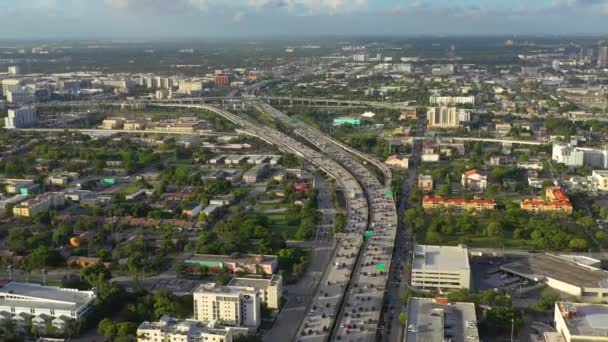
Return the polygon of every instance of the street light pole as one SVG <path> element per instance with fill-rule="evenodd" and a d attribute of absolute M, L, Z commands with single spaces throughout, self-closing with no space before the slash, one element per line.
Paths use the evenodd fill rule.
<path fill-rule="evenodd" d="M 511 334 L 510 341 L 513 342 L 514 328 L 514 318 L 512 318 L 511 321 Z"/>

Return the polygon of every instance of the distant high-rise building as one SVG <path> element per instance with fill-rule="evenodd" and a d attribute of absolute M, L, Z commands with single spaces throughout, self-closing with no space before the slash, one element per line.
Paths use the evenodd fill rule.
<path fill-rule="evenodd" d="M 5 123 L 4 128 L 9 129 L 22 128 L 30 126 L 38 120 L 38 118 L 35 107 L 30 106 L 28 107 L 24 107 L 17 109 L 9 109 L 8 113 L 8 117 L 5 118 Z"/>
<path fill-rule="evenodd" d="M 427 112 L 427 124 L 429 128 L 456 128 L 460 126 L 460 121 L 459 114 L 456 107 L 430 107 Z"/>
<path fill-rule="evenodd" d="M 608 67 L 608 46 L 603 46 L 599 48 L 598 53 L 598 67 L 600 68 L 604 68 Z"/>
<path fill-rule="evenodd" d="M 594 49 L 589 47 L 582 47 L 580 51 L 580 59 L 587 63 L 591 63 L 593 59 L 594 53 Z"/>
<path fill-rule="evenodd" d="M 22 82 L 21 80 L 17 79 L 6 79 L 2 80 L 2 93 L 5 94 L 9 91 L 17 91 L 21 90 Z"/>
<path fill-rule="evenodd" d="M 21 72 L 21 68 L 18 66 L 9 66 L 8 69 L 8 74 L 11 75 L 19 75 Z"/>
<path fill-rule="evenodd" d="M 261 301 L 255 288 L 251 287 L 221 286 L 214 284 L 203 284 L 193 293 L 194 307 L 194 319 L 204 322 L 213 322 L 220 321 L 227 325 L 234 326 L 249 327 L 256 331 L 261 322 L 261 318 L 260 307 Z"/>

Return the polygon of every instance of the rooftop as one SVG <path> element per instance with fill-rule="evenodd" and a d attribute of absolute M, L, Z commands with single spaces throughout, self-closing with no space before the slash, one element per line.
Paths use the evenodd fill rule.
<path fill-rule="evenodd" d="M 530 278 L 540 278 L 547 277 L 580 287 L 599 288 L 608 288 L 608 272 L 601 270 L 595 270 L 588 267 L 575 263 L 572 259 L 564 258 L 549 254 L 535 254 L 514 262 L 501 266 L 503 270 Z"/>
<path fill-rule="evenodd" d="M 228 286 L 245 287 L 252 287 L 258 289 L 265 289 L 271 286 L 275 286 L 281 281 L 281 277 L 278 275 L 274 275 L 270 278 L 247 278 L 237 277 L 233 278 L 228 284 Z"/>
<path fill-rule="evenodd" d="M 414 257 L 412 267 L 413 270 L 452 270 L 456 269 L 463 270 L 469 270 L 468 250 L 466 247 L 458 246 L 443 246 L 417 245 L 414 248 Z"/>
<path fill-rule="evenodd" d="M 583 336 L 604 337 L 608 337 L 608 305 L 602 304 L 568 303 L 570 302 L 556 302 L 556 309 L 563 308 L 572 313 L 563 318 L 572 336 Z"/>
<path fill-rule="evenodd" d="M 236 262 L 240 263 L 244 263 L 259 264 L 273 263 L 277 261 L 277 256 L 271 255 L 253 255 L 249 254 L 229 255 L 214 255 L 200 254 L 196 254 L 189 258 L 189 260 L 194 261 Z"/>
<path fill-rule="evenodd" d="M 477 327 L 477 321 L 474 304 L 470 303 L 455 303 L 443 304 L 431 298 L 422 298 L 410 297 L 408 305 L 408 315 L 405 342 L 425 342 L 444 341 L 449 340 L 453 342 L 479 342 L 479 337 Z"/>
<path fill-rule="evenodd" d="M 44 308 L 48 307 L 57 309 L 74 310 L 86 304 L 95 298 L 94 292 L 90 291 L 81 291 L 74 289 L 62 288 L 50 286 L 45 286 L 34 284 L 13 282 L 9 282 L 0 286 L 0 306 L 10 306 L 31 307 Z M 11 298 L 7 299 L 10 295 Z"/>
<path fill-rule="evenodd" d="M 233 294 L 239 294 L 243 293 L 247 294 L 255 295 L 256 291 L 254 287 L 240 286 L 231 285 L 225 286 L 221 286 L 214 283 L 203 283 L 199 287 L 195 289 L 194 293 L 210 293 Z"/>

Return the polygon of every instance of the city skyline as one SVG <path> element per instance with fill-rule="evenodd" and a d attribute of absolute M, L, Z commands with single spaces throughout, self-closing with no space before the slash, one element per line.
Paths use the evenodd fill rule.
<path fill-rule="evenodd" d="M 521 35 L 554 34 L 559 35 L 608 34 L 608 26 L 604 23 L 608 17 L 608 0 L 549 0 L 537 1 L 521 0 L 499 1 L 464 0 L 457 3 L 441 0 L 236 0 L 229 1 L 211 0 L 103 0 L 96 2 L 81 0 L 33 0 L 20 2 L 0 0 L 0 29 L 11 34 L 12 39 L 104 37 L 112 38 L 212 37 L 283 36 L 378 35 L 406 36 L 428 34 L 433 35 Z"/>

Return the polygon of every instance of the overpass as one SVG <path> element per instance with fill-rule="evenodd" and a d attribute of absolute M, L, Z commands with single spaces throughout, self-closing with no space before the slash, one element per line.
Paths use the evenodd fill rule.
<path fill-rule="evenodd" d="M 466 141 L 481 142 L 485 142 L 505 144 L 511 144 L 528 145 L 537 146 L 551 144 L 549 143 L 526 140 L 505 139 L 487 138 L 463 137 L 452 137 L 448 136 L 446 137 L 442 136 L 438 136 L 437 139 L 449 139 L 457 141 Z M 414 140 L 428 140 L 431 138 L 423 137 L 414 137 Z"/>
<path fill-rule="evenodd" d="M 176 135 L 193 136 L 193 135 L 210 137 L 231 136 L 237 136 L 239 132 L 237 129 L 237 134 L 231 133 L 223 133 L 202 131 L 188 132 L 174 132 L 162 130 L 139 130 L 97 129 L 86 129 L 64 128 L 16 128 L 15 131 L 36 132 L 77 132 L 85 134 L 116 134 L 120 133 L 125 134 L 155 134 Z"/>

